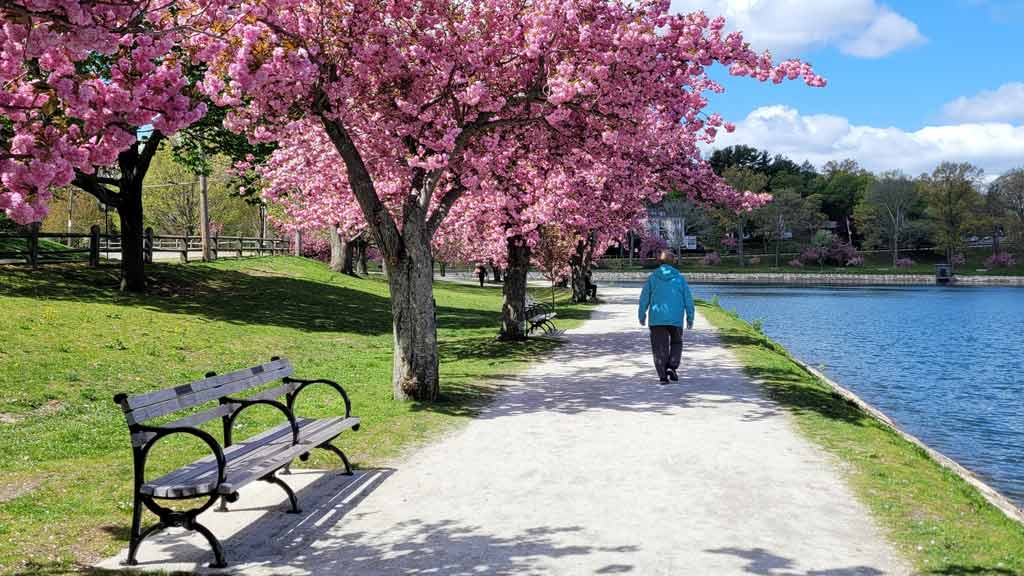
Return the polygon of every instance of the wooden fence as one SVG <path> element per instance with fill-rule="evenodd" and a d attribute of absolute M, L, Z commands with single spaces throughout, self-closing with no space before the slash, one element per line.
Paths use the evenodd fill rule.
<path fill-rule="evenodd" d="M 90 266 L 98 266 L 101 255 L 108 258 L 112 254 L 121 254 L 123 241 L 119 235 L 101 235 L 99 226 L 93 226 L 89 234 L 39 232 L 34 226 L 29 234 L 0 234 L 0 239 L 25 239 L 25 249 L 0 250 L 0 260 L 19 260 L 34 267 L 40 264 L 87 260 Z M 232 236 L 215 236 L 210 238 L 209 255 L 215 259 L 222 256 L 267 255 L 287 254 L 292 248 L 291 239 Z M 147 228 L 141 240 L 144 262 L 152 263 L 154 253 L 177 253 L 182 262 L 189 262 L 189 252 L 202 252 L 202 242 L 199 236 L 154 235 L 152 228 Z M 40 239 L 52 240 L 63 244 L 60 248 L 53 247 L 54 241 L 41 246 Z"/>

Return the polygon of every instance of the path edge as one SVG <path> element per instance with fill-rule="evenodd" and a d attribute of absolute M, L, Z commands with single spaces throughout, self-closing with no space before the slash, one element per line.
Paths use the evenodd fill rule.
<path fill-rule="evenodd" d="M 828 386 L 835 392 L 854 404 L 907 441 L 924 451 L 929 458 L 944 468 L 952 472 L 979 491 L 984 498 L 1010 519 L 1024 526 L 1024 510 L 1018 507 L 1004 495 L 981 479 L 976 474 L 903 429 L 885 413 L 861 398 L 856 394 L 833 380 L 820 371 L 787 352 L 787 355 L 799 366 Z"/>

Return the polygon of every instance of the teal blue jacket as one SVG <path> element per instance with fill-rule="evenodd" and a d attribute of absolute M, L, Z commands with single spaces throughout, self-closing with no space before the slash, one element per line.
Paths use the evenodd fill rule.
<path fill-rule="evenodd" d="M 695 312 L 693 295 L 686 280 L 680 272 L 670 265 L 663 264 L 655 271 L 651 273 L 643 288 L 640 298 L 638 315 L 640 324 L 645 325 L 649 309 L 651 326 L 667 325 L 682 327 L 684 318 L 688 329 L 692 329 Z"/>

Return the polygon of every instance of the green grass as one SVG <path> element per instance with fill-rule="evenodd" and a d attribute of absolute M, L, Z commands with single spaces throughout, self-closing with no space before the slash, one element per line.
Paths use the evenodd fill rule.
<path fill-rule="evenodd" d="M 794 256 L 782 256 L 779 268 L 774 266 L 774 255 L 759 255 L 760 263 L 740 267 L 737 258 L 733 255 L 722 257 L 722 263 L 716 266 L 704 265 L 700 258 L 685 257 L 678 267 L 684 272 L 733 273 L 850 274 L 871 274 L 875 275 L 898 274 L 919 274 L 931 276 L 935 274 L 935 265 L 945 261 L 944 256 L 931 250 L 901 253 L 901 256 L 909 257 L 916 262 L 913 266 L 906 268 L 893 268 L 889 253 L 865 254 L 865 265 L 858 267 L 844 267 L 808 265 L 804 267 L 796 267 L 787 265 Z M 956 273 L 960 275 L 985 275 L 1024 276 L 1024 257 L 1017 257 L 1018 262 L 1014 267 L 986 269 L 984 262 L 991 254 L 990 249 L 971 249 L 964 252 L 967 262 L 956 267 Z M 645 266 L 636 265 L 629 267 L 618 259 L 601 261 L 602 266 L 601 270 L 612 271 L 620 270 L 629 271 L 641 271 L 656 267 L 653 259 L 644 261 Z"/>
<path fill-rule="evenodd" d="M 794 362 L 785 350 L 735 315 L 718 307 L 702 303 L 700 310 L 719 330 L 724 343 L 735 350 L 751 376 L 759 380 L 772 398 L 792 411 L 796 424 L 803 434 L 839 458 L 855 492 L 887 529 L 891 538 L 920 574 L 941 575 L 1024 575 L 1024 526 L 1007 518 L 962 479 L 933 461 L 920 449 L 833 391 L 825 384 Z"/>
<path fill-rule="evenodd" d="M 558 344 L 543 340 L 504 344 L 495 340 L 500 313 L 500 290 L 442 283 L 436 285 L 443 399 L 435 404 L 401 403 L 391 400 L 391 318 L 386 283 L 378 279 L 357 279 L 329 272 L 322 264 L 296 257 L 228 259 L 211 264 L 156 264 L 148 268 L 152 290 L 145 296 L 119 295 L 116 264 L 95 269 L 77 265 L 46 266 L 35 271 L 19 266 L 0 267 L 0 455 L 0 573 L 47 574 L 70 572 L 125 545 L 131 505 L 131 453 L 126 424 L 112 398 L 116 392 L 136 393 L 190 382 L 210 370 L 224 372 L 261 363 L 276 355 L 292 359 L 298 377 L 322 377 L 340 381 L 353 400 L 353 412 L 364 419 L 361 431 L 343 436 L 341 444 L 356 466 L 377 466 L 471 418 L 496 390 L 489 377 L 512 373 Z M 206 454 L 197 441 L 172 437 L 153 450 L 150 477 Z M 335 413 L 340 408 L 329 389 L 313 387 L 296 410 L 315 417 Z M 238 438 L 277 423 L 281 415 L 259 406 L 239 420 Z M 589 307 L 568 305 L 562 293 L 558 319 L 561 328 L 577 326 L 589 313 Z M 309 465 L 337 467 L 334 457 L 315 454 Z M 205 427 L 219 437 L 219 422 Z"/>
<path fill-rule="evenodd" d="M 0 253 L 8 253 L 2 257 L 9 260 L 15 257 L 12 253 L 19 253 L 26 252 L 28 248 L 28 240 L 20 238 L 0 238 Z M 39 238 L 39 249 L 44 252 L 40 256 L 42 260 L 51 259 L 55 255 L 47 254 L 45 252 L 63 252 L 69 248 L 64 244 L 47 238 Z M 60 254 L 61 259 L 86 260 L 88 254 L 81 253 L 76 254 Z M 19 256 L 21 259 L 25 256 Z"/>

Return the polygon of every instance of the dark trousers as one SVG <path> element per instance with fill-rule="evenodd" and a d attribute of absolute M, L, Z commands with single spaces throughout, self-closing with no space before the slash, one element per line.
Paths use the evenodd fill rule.
<path fill-rule="evenodd" d="M 682 343 L 682 327 L 667 325 L 660 325 L 658 326 L 650 326 L 650 337 L 655 367 L 660 379 L 666 379 L 668 369 L 674 370 L 678 369 L 681 357 Z"/>

